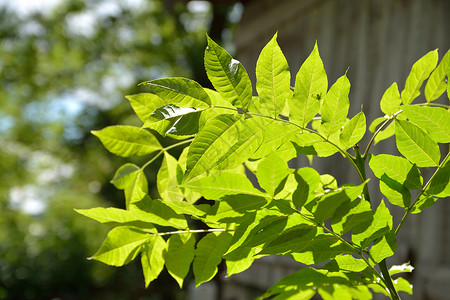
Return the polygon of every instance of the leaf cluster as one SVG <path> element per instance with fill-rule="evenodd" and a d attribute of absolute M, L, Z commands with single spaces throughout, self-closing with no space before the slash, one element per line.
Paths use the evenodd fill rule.
<path fill-rule="evenodd" d="M 274 35 L 261 52 L 256 67 L 256 97 L 248 75 L 243 66 L 210 38 L 205 53 L 206 72 L 215 90 L 205 89 L 194 81 L 183 78 L 167 78 L 144 82 L 150 92 L 127 97 L 132 107 L 143 123 L 142 127 L 112 126 L 93 132 L 108 150 L 119 156 L 153 155 L 143 167 L 128 163 L 118 169 L 111 183 L 125 192 L 126 209 L 94 208 L 77 212 L 103 223 L 115 226 L 109 233 L 100 249 L 92 258 L 114 266 L 125 265 L 140 254 L 146 285 L 156 278 L 165 267 L 181 287 L 191 265 L 197 286 L 213 278 L 222 259 L 226 262 L 228 277 L 249 268 L 255 260 L 268 255 L 283 255 L 310 266 L 284 278 L 266 291 L 260 298 L 286 299 L 291 297 L 307 299 L 318 293 L 325 299 L 372 299 L 371 291 L 383 293 L 393 299 L 399 299 L 398 291 L 412 293 L 412 287 L 404 278 L 390 279 L 393 274 L 413 271 L 409 264 L 387 268 L 385 259 L 393 255 L 397 248 L 396 235 L 410 213 L 419 213 L 440 198 L 450 196 L 450 161 L 448 153 L 443 159 L 438 145 L 450 142 L 450 121 L 448 105 L 434 104 L 435 100 L 448 89 L 450 51 L 445 56 L 437 67 L 438 51 L 432 51 L 415 63 L 400 94 L 395 82 L 386 92 L 380 102 L 380 107 L 385 116 L 374 121 L 370 127 L 374 132 L 364 152 L 360 150 L 358 143 L 366 133 L 366 118 L 362 111 L 352 117 L 348 117 L 350 83 L 345 73 L 329 87 L 326 73 L 316 44 L 296 75 L 294 89 L 290 88 L 290 69 Z M 361 178 L 358 184 L 347 183 L 340 186 L 330 174 L 321 174 L 309 167 L 294 169 L 288 167 L 287 161 L 300 155 L 327 157 L 337 153 L 348 161 Z M 161 199 L 151 199 L 147 193 L 148 185 L 143 170 L 159 156 L 163 156 L 156 183 Z M 365 169 L 368 165 L 378 179 L 381 192 L 386 198 L 375 208 L 371 203 Z M 372 144 L 394 135 L 401 156 L 383 154 L 370 155 Z M 405 209 L 401 224 L 394 224 L 387 202 Z M 178 143 L 165 147 L 160 146 L 155 134 L 179 139 Z M 425 94 L 426 103 L 412 105 L 426 79 Z M 425 183 L 421 174 L 422 168 L 434 168 L 432 177 Z M 172 156 L 168 150 L 182 145 L 186 146 L 179 157 Z M 210 204 L 198 204 L 200 197 L 211 200 Z M 195 228 L 193 220 L 203 223 L 202 229 Z M 417 197 L 412 199 L 411 190 L 418 190 Z M 248 179 L 249 172 L 257 179 L 253 182 Z"/>

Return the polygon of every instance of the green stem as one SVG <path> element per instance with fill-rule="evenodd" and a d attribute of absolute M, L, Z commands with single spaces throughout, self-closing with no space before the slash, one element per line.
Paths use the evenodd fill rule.
<path fill-rule="evenodd" d="M 400 300 L 400 298 L 393 284 L 389 273 L 387 268 L 386 261 L 384 258 L 378 265 L 379 265 L 381 272 L 383 276 L 383 280 L 387 286 L 388 289 L 392 300 Z"/>
<path fill-rule="evenodd" d="M 361 175 L 361 183 L 365 182 L 367 179 L 365 169 L 365 161 L 367 156 L 362 157 L 360 152 L 359 145 L 357 144 L 352 148 L 354 148 L 355 154 L 355 158 L 351 160 L 353 160 L 356 166 L 356 167 Z M 365 199 L 371 203 L 370 198 L 370 196 L 367 184 L 366 183 L 363 190 Z"/>
<path fill-rule="evenodd" d="M 184 230 L 180 230 L 167 232 L 157 233 L 153 235 L 157 235 L 162 236 L 165 235 L 181 234 L 186 233 L 199 233 L 214 232 L 218 232 L 231 231 L 226 229 L 220 228 L 211 228 L 209 229 L 205 229 L 189 230 L 191 229 Z"/>
<path fill-rule="evenodd" d="M 154 157 L 144 164 L 141 168 L 141 170 L 143 170 L 152 163 L 160 156 L 166 151 L 167 151 L 178 146 L 192 142 L 193 138 L 192 139 L 188 139 L 174 144 L 164 148 L 159 151 Z"/>

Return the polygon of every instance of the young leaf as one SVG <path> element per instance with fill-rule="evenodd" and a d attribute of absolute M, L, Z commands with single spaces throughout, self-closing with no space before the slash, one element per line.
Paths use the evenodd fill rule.
<path fill-rule="evenodd" d="M 352 241 L 361 247 L 361 249 L 365 249 L 371 242 L 378 238 L 383 236 L 392 229 L 393 221 L 392 217 L 388 209 L 382 200 L 380 204 L 377 208 L 372 218 L 369 219 L 365 222 L 359 225 L 354 227 L 352 233 Z"/>
<path fill-rule="evenodd" d="M 402 103 L 406 105 L 411 103 L 416 97 L 420 95 L 420 89 L 422 85 L 424 80 L 427 79 L 430 74 L 435 68 L 437 64 L 438 60 L 438 53 L 437 49 L 432 51 L 431 51 L 417 61 L 412 67 L 411 71 L 406 80 L 405 87 L 401 94 Z"/>
<path fill-rule="evenodd" d="M 187 161 L 187 165 L 183 180 L 185 182 L 214 169 L 228 169 L 233 168 L 242 163 L 252 155 L 261 143 L 263 133 L 270 121 L 254 118 L 244 119 L 242 116 L 226 114 L 228 115 L 219 115 L 207 123 L 194 139 L 190 146 Z"/>
<path fill-rule="evenodd" d="M 107 150 L 116 155 L 125 157 L 146 155 L 162 149 L 162 148 L 155 136 L 154 136 L 149 132 L 133 126 L 118 125 L 114 126 L 110 126 L 98 131 L 90 131 L 99 138 Z"/>
<path fill-rule="evenodd" d="M 290 97 L 291 93 L 290 86 L 290 73 L 288 63 L 276 41 L 277 35 L 276 33 L 269 43 L 262 50 L 257 62 L 256 69 L 256 76 L 257 80 L 256 85 L 260 101 L 260 106 L 257 111 L 276 118 L 281 112 L 286 104 L 286 100 Z"/>
<path fill-rule="evenodd" d="M 377 178 L 383 179 L 383 175 L 403 185 L 408 189 L 412 189 L 419 190 L 422 188 L 423 180 L 417 167 L 402 157 L 384 154 L 379 155 L 370 157 L 369 165 L 372 170 Z"/>
<path fill-rule="evenodd" d="M 348 96 L 350 89 L 350 83 L 346 75 L 342 75 L 333 85 L 325 96 L 321 107 L 320 111 L 322 118 L 321 130 L 319 131 L 328 139 L 334 134 L 338 132 L 345 123 L 348 112 L 349 106 L 349 101 Z"/>
<path fill-rule="evenodd" d="M 381 99 L 380 104 L 381 111 L 387 115 L 387 116 L 391 116 L 395 114 L 399 109 L 399 107 L 402 103 L 400 94 L 398 88 L 397 84 L 395 81 L 385 92 Z"/>
<path fill-rule="evenodd" d="M 123 165 L 116 171 L 116 172 L 111 182 L 115 187 L 122 190 L 133 183 L 140 169 L 137 165 L 131 163 L 127 163 Z"/>
<path fill-rule="evenodd" d="M 151 238 L 151 235 L 131 227 L 122 226 L 111 229 L 99 250 L 90 258 L 113 266 L 122 266 L 132 261 L 141 250 L 141 246 Z"/>
<path fill-rule="evenodd" d="M 129 209 L 131 204 L 141 201 L 146 195 L 148 192 L 148 183 L 144 173 L 141 169 L 136 175 L 133 180 L 132 180 L 130 185 L 126 186 L 124 191 L 126 203 L 126 208 Z"/>
<path fill-rule="evenodd" d="M 428 103 L 436 99 L 444 93 L 446 89 L 447 85 L 445 78 L 450 69 L 450 49 L 445 55 L 441 61 L 438 66 L 432 73 L 429 78 L 425 87 L 425 97 Z"/>
<path fill-rule="evenodd" d="M 208 77 L 215 88 L 224 98 L 237 108 L 241 108 L 245 111 L 249 105 L 252 99 L 252 86 L 250 80 L 246 71 L 240 62 L 232 58 L 232 56 L 224 49 L 214 42 L 211 38 L 207 37 L 208 45 L 205 51 L 205 66 Z"/>
<path fill-rule="evenodd" d="M 384 259 L 388 257 L 392 256 L 397 248 L 396 237 L 395 231 L 391 229 L 391 231 L 376 241 L 374 243 L 370 250 L 370 256 L 374 263 L 378 263 Z"/>
<path fill-rule="evenodd" d="M 157 109 L 151 114 L 142 127 L 153 129 L 163 136 L 170 134 L 181 136 L 186 135 L 192 135 L 197 133 L 199 129 L 199 122 L 200 116 L 203 110 L 199 109 L 178 107 L 178 106 L 171 104 L 167 104 Z"/>
<path fill-rule="evenodd" d="M 227 195 L 245 194 L 259 196 L 263 196 L 263 193 L 253 187 L 252 183 L 248 179 L 248 178 L 240 174 L 224 172 L 192 180 L 187 183 L 184 183 L 182 186 L 191 190 L 201 193 L 206 199 L 217 200 Z"/>
<path fill-rule="evenodd" d="M 403 111 L 411 122 L 418 126 L 427 133 L 428 136 L 436 142 L 441 143 L 450 143 L 450 112 L 443 108 L 423 106 L 406 105 L 402 107 Z"/>
<path fill-rule="evenodd" d="M 169 103 L 158 96 L 154 94 L 148 93 L 140 93 L 138 94 L 126 96 L 136 114 L 142 122 L 146 122 L 152 113 L 158 108 Z"/>
<path fill-rule="evenodd" d="M 160 197 L 165 200 L 178 201 L 183 200 L 184 196 L 177 186 L 178 185 L 177 178 L 177 171 L 178 163 L 176 159 L 168 153 L 164 151 L 164 158 L 162 162 L 161 166 L 157 174 L 157 187 Z"/>
<path fill-rule="evenodd" d="M 351 119 L 344 127 L 340 135 L 340 142 L 344 149 L 348 149 L 348 148 L 352 147 L 362 139 L 365 133 L 366 129 L 366 119 L 364 113 L 360 112 Z"/>
<path fill-rule="evenodd" d="M 217 271 L 217 266 L 221 261 L 223 254 L 225 254 L 230 244 L 232 237 L 231 233 L 225 232 L 211 232 L 204 237 L 198 242 L 193 263 L 193 269 L 196 285 L 197 286 L 204 282 L 208 281 L 213 278 Z"/>
<path fill-rule="evenodd" d="M 175 234 L 170 237 L 167 242 L 167 249 L 164 256 L 166 263 L 166 267 L 168 271 L 171 275 L 177 282 L 182 289 L 184 279 L 188 273 L 191 264 L 194 258 L 195 238 L 192 234 L 188 233 L 183 234 Z"/>
<path fill-rule="evenodd" d="M 211 101 L 208 95 L 204 90 L 201 85 L 193 80 L 185 78 L 165 78 L 163 79 L 158 79 L 144 82 L 143 84 L 147 85 L 151 93 L 158 95 L 160 98 L 173 104 L 177 104 L 182 107 L 206 108 L 211 105 Z"/>
<path fill-rule="evenodd" d="M 163 253 L 166 247 L 166 243 L 161 236 L 156 235 L 151 237 L 148 242 L 143 245 L 141 255 L 141 262 L 144 276 L 145 280 L 145 285 L 147 288 L 151 281 L 157 278 L 163 269 L 164 267 L 164 260 Z"/>
<path fill-rule="evenodd" d="M 285 161 L 277 155 L 275 153 L 271 153 L 260 162 L 257 168 L 257 174 L 258 181 L 260 185 L 267 193 L 273 197 L 277 194 L 278 187 L 286 178 L 290 172 L 288 167 Z"/>
<path fill-rule="evenodd" d="M 410 162 L 414 163 L 419 167 L 427 167 L 436 166 L 439 164 L 440 156 L 439 146 L 424 132 L 418 127 L 410 122 L 401 120 L 395 120 L 395 126 L 396 144 L 398 149 Z"/>
<path fill-rule="evenodd" d="M 289 99 L 290 120 L 298 124 L 302 127 L 305 127 L 319 111 L 320 107 L 320 101 L 327 92 L 328 84 L 327 76 L 324 69 L 322 61 L 319 54 L 317 43 L 316 43 L 311 53 L 302 65 L 298 73 L 297 72 L 293 98 Z"/>

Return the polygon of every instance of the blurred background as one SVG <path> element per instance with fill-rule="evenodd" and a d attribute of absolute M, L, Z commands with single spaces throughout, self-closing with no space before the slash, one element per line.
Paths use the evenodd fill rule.
<path fill-rule="evenodd" d="M 368 123 L 381 115 L 378 103 L 385 91 L 395 80 L 401 90 L 413 63 L 428 52 L 439 47 L 440 59 L 450 47 L 450 0 L 231 0 L 200 1 L 178 0 L 0 0 L 0 299 L 211 299 L 242 300 L 253 299 L 281 278 L 297 270 L 299 265 L 284 257 L 266 257 L 256 261 L 250 270 L 206 284 L 194 291 L 188 284 L 182 292 L 165 271 L 145 290 L 139 261 L 118 269 L 87 260 L 99 247 L 109 228 L 76 214 L 72 209 L 102 206 L 123 207 L 123 195 L 109 183 L 115 171 L 125 160 L 108 153 L 89 131 L 114 124 L 141 125 L 123 96 L 145 91 L 138 83 L 160 77 L 179 76 L 192 78 L 206 87 L 210 87 L 203 66 L 205 32 L 241 61 L 254 81 L 257 55 L 277 30 L 278 41 L 291 67 L 292 86 L 300 65 L 311 51 L 316 40 L 328 75 L 330 85 L 350 67 L 347 74 L 352 84 L 350 117 L 359 112 L 362 104 Z M 417 268 L 409 279 L 414 283 L 414 297 L 402 295 L 402 299 L 450 300 L 450 201 L 438 201 L 435 206 L 407 220 L 398 238 L 399 247 L 396 256 L 388 260 L 389 265 L 409 261 Z M 330 173 L 343 182 L 357 182 L 345 161 L 341 164 L 333 158 L 313 162 L 320 173 Z M 377 153 L 396 153 L 395 142 L 391 140 L 379 143 L 372 149 Z M 398 208 L 389 207 L 397 224 L 402 213 Z M 155 183 L 155 171 L 148 167 L 147 177 L 150 183 Z M 371 192 L 373 198 L 382 199 L 375 183 Z M 309 163 L 305 158 L 296 161 L 298 168 Z M 445 94 L 438 101 L 449 104 Z M 142 164 L 143 160 L 133 159 L 134 164 Z M 151 184 L 150 193 L 156 192 Z"/>
<path fill-rule="evenodd" d="M 139 261 L 119 269 L 86 259 L 98 249 L 109 228 L 75 213 L 73 208 L 88 208 L 100 206 L 123 206 L 123 195 L 109 183 L 116 169 L 126 161 L 108 153 L 89 131 L 114 124 L 140 124 L 124 96 L 142 91 L 137 86 L 141 81 L 170 76 L 182 76 L 192 78 L 209 87 L 203 65 L 206 32 L 233 52 L 232 39 L 236 23 L 240 20 L 243 5 L 231 2 L 213 3 L 205 1 L 118 0 L 0 0 L 0 282 L 0 299 L 184 299 L 176 283 L 166 272 L 146 290 Z M 155 173 L 150 170 L 148 176 L 151 183 Z"/>

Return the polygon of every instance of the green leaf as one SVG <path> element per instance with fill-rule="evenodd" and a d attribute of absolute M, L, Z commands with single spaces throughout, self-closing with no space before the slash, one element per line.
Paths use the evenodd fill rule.
<path fill-rule="evenodd" d="M 401 265 L 394 265 L 389 269 L 389 273 L 391 276 L 395 274 L 407 272 L 407 273 L 411 273 L 414 269 L 414 267 L 409 263 L 411 262 L 408 262 Z"/>
<path fill-rule="evenodd" d="M 99 250 L 90 258 L 113 266 L 122 266 L 132 261 L 141 250 L 141 246 L 151 238 L 151 235 L 131 227 L 122 226 L 111 229 Z"/>
<path fill-rule="evenodd" d="M 398 112 L 400 106 L 402 102 L 398 87 L 396 82 L 394 82 L 385 92 L 381 99 L 380 104 L 381 111 L 387 115 L 387 116 L 391 116 Z"/>
<path fill-rule="evenodd" d="M 164 151 L 164 158 L 162 162 L 161 166 L 157 174 L 157 186 L 158 192 L 162 199 L 166 200 L 177 201 L 181 201 L 184 197 L 182 193 L 178 188 L 177 175 L 178 161 L 172 156 L 168 153 Z"/>
<path fill-rule="evenodd" d="M 172 209 L 178 214 L 185 214 L 199 217 L 205 215 L 205 214 L 210 207 L 210 205 L 206 204 L 202 204 L 196 205 L 183 201 L 172 201 L 162 200 L 163 203 L 168 206 Z"/>
<path fill-rule="evenodd" d="M 320 185 L 320 177 L 319 173 L 315 170 L 311 168 L 306 167 L 296 170 L 294 174 L 297 185 L 295 190 L 292 195 L 292 200 L 295 207 L 299 209 L 313 200 L 315 196 L 315 191 Z"/>
<path fill-rule="evenodd" d="M 393 220 L 391 215 L 383 200 L 377 208 L 372 218 L 370 218 L 363 223 L 354 227 L 352 233 L 352 241 L 361 247 L 361 249 L 365 249 L 371 242 L 378 238 L 383 236 L 392 229 Z"/>
<path fill-rule="evenodd" d="M 425 87 L 425 97 L 427 102 L 431 102 L 439 97 L 445 92 L 447 85 L 445 78 L 450 69 L 450 49 L 445 55 L 441 61 L 438 66 L 432 73 L 429 78 Z"/>
<path fill-rule="evenodd" d="M 240 116 L 232 115 L 219 115 L 207 123 L 194 139 L 190 146 L 187 161 L 187 165 L 183 180 L 185 182 L 214 169 L 219 170 L 235 168 L 249 158 L 256 150 L 259 146 L 262 140 L 262 134 L 270 121 L 254 118 L 246 119 Z"/>
<path fill-rule="evenodd" d="M 416 97 L 420 95 L 420 89 L 422 85 L 424 80 L 427 79 L 430 74 L 436 66 L 438 61 L 438 53 L 437 49 L 432 51 L 431 51 L 417 61 L 412 67 L 411 71 L 406 80 L 405 87 L 401 94 L 402 103 L 406 105 L 411 103 Z"/>
<path fill-rule="evenodd" d="M 381 130 L 375 138 L 374 141 L 375 145 L 381 141 L 387 139 L 391 137 L 395 134 L 395 127 L 393 122 L 386 127 L 384 128 L 386 129 Z"/>
<path fill-rule="evenodd" d="M 450 196 L 450 157 L 448 156 L 446 160 L 447 161 L 443 161 L 433 177 L 428 187 L 425 191 L 427 194 L 436 196 L 437 197 L 446 197 Z"/>
<path fill-rule="evenodd" d="M 320 107 L 320 101 L 326 94 L 328 86 L 327 76 L 324 69 L 322 61 L 319 54 L 317 43 L 316 43 L 311 53 L 302 65 L 298 73 L 297 72 L 293 98 L 289 99 L 290 120 L 298 124 L 302 127 L 305 127 L 319 111 Z"/>
<path fill-rule="evenodd" d="M 187 222 L 184 216 L 176 213 L 173 209 L 168 206 L 163 202 L 159 200 L 154 200 L 147 196 L 145 196 L 142 200 L 133 204 L 130 209 L 135 215 L 143 220 L 159 225 L 164 226 L 170 226 L 179 229 L 184 229 L 188 227 Z"/>
<path fill-rule="evenodd" d="M 146 93 L 140 93 L 138 94 L 126 96 L 130 103 L 133 109 L 142 122 L 146 122 L 149 117 L 156 109 L 169 103 L 158 96 L 154 94 Z"/>
<path fill-rule="evenodd" d="M 230 244 L 232 237 L 231 233 L 225 232 L 211 232 L 204 237 L 198 242 L 193 263 L 193 269 L 196 285 L 197 287 L 204 282 L 211 280 L 217 272 L 217 266 L 221 261 L 222 257 L 226 252 Z"/>
<path fill-rule="evenodd" d="M 396 145 L 401 154 L 405 156 L 410 162 L 414 163 L 419 167 L 425 167 L 436 166 L 439 164 L 440 156 L 439 146 L 424 132 L 418 127 L 410 122 L 399 120 L 395 120 L 395 125 Z"/>
<path fill-rule="evenodd" d="M 206 177 L 203 177 L 189 181 L 188 183 L 184 183 L 182 186 L 191 190 L 201 193 L 206 199 L 217 200 L 227 195 L 245 194 L 259 196 L 263 196 L 264 194 L 255 188 L 253 186 L 247 177 L 239 174 L 227 172 L 223 172 Z"/>
<path fill-rule="evenodd" d="M 171 104 L 167 104 L 155 110 L 146 121 L 143 126 L 143 128 L 149 128 L 154 130 L 163 136 L 169 134 L 181 136 L 186 135 L 192 135 L 197 133 L 199 129 L 199 122 L 200 116 L 203 110 L 199 110 L 192 108 L 184 108 Z"/>
<path fill-rule="evenodd" d="M 344 127 L 340 135 L 340 142 L 344 149 L 347 149 L 352 147 L 362 139 L 366 131 L 366 119 L 364 113 L 360 112 L 351 119 Z"/>
<path fill-rule="evenodd" d="M 193 80 L 184 78 L 165 78 L 163 79 L 158 79 L 141 83 L 148 86 L 150 92 L 158 96 L 169 103 L 176 104 L 183 107 L 206 108 L 211 105 L 211 101 L 208 95 L 204 90 L 202 86 Z"/>
<path fill-rule="evenodd" d="M 394 280 L 393 281 L 394 286 L 398 292 L 405 292 L 411 295 L 412 295 L 412 291 L 413 287 L 407 280 L 401 277 L 398 278 Z"/>
<path fill-rule="evenodd" d="M 97 208 L 74 210 L 78 213 L 104 224 L 113 225 L 124 225 L 140 227 L 141 228 L 151 229 L 154 227 L 149 223 L 152 221 L 137 215 L 130 211 L 111 207 L 109 208 L 97 207 Z"/>
<path fill-rule="evenodd" d="M 418 200 L 415 201 L 413 206 L 410 208 L 409 212 L 412 214 L 416 214 L 421 212 L 426 208 L 433 206 L 437 200 L 437 198 L 431 196 L 425 195 L 421 195 Z"/>
<path fill-rule="evenodd" d="M 411 122 L 418 126 L 427 133 L 428 136 L 436 142 L 441 143 L 450 143 L 450 112 L 443 108 L 423 106 L 416 106 L 408 105 L 402 107 L 403 111 Z"/>
<path fill-rule="evenodd" d="M 245 111 L 249 105 L 252 99 L 252 86 L 250 80 L 246 71 L 240 62 L 232 58 L 232 56 L 225 50 L 213 41 L 211 38 L 207 37 L 208 45 L 205 51 L 205 68 L 209 79 L 217 91 L 228 101 L 234 106 L 242 109 Z"/>
<path fill-rule="evenodd" d="M 397 248 L 396 237 L 395 231 L 391 229 L 391 231 L 379 239 L 375 241 L 373 245 L 370 250 L 370 256 L 371 258 L 375 263 L 376 264 L 388 257 L 392 256 Z"/>
<path fill-rule="evenodd" d="M 373 133 L 375 132 L 378 126 L 379 125 L 388 119 L 384 117 L 380 117 L 378 118 L 377 118 L 373 121 L 372 122 L 369 127 L 369 131 Z"/>
<path fill-rule="evenodd" d="M 346 75 L 342 75 L 333 85 L 325 96 L 321 107 L 320 111 L 322 118 L 322 123 L 320 132 L 328 139 L 334 134 L 338 132 L 345 123 L 348 112 L 349 106 L 349 101 L 348 96 L 350 89 L 350 83 Z"/>
<path fill-rule="evenodd" d="M 182 289 L 184 279 L 188 273 L 191 264 L 194 258 L 195 238 L 192 234 L 188 233 L 182 234 L 175 234 L 170 237 L 167 242 L 167 251 L 163 254 L 166 261 L 166 267 L 168 271 L 171 275 L 177 282 Z"/>
<path fill-rule="evenodd" d="M 280 185 L 286 178 L 290 172 L 286 162 L 284 160 L 274 153 L 271 153 L 260 162 L 257 168 L 257 174 L 258 181 L 260 185 L 267 193 L 273 197 L 277 194 L 278 189 Z"/>
<path fill-rule="evenodd" d="M 145 280 L 145 286 L 148 287 L 151 281 L 157 278 L 163 269 L 165 260 L 163 254 L 166 248 L 166 243 L 162 237 L 157 235 L 150 238 L 148 242 L 143 245 L 141 255 L 141 262 L 144 276 Z"/>
<path fill-rule="evenodd" d="M 333 217 L 331 225 L 334 232 L 341 235 L 349 231 L 358 225 L 365 223 L 373 217 L 373 211 L 371 210 L 370 203 L 363 199 L 355 199 L 355 200 L 342 205 L 337 209 Z"/>
<path fill-rule="evenodd" d="M 302 134 L 298 134 L 295 138 L 291 139 L 291 141 L 295 148 L 298 155 L 302 154 L 307 155 L 313 155 L 321 157 L 327 157 L 332 155 L 339 151 L 338 149 L 328 141 L 324 141 L 319 135 L 312 133 L 304 133 Z"/>
<path fill-rule="evenodd" d="M 114 126 L 109 126 L 97 131 L 90 131 L 99 138 L 107 150 L 116 155 L 125 157 L 146 155 L 162 149 L 162 148 L 155 136 L 154 136 L 149 132 L 138 127 L 121 125 Z"/>
<path fill-rule="evenodd" d="M 272 152 L 276 152 L 280 157 L 285 158 L 282 153 L 278 150 L 283 146 L 294 136 L 299 132 L 298 128 L 281 122 L 273 121 L 267 125 L 262 133 L 262 141 L 259 148 L 253 153 L 251 158 L 255 160 L 266 156 Z"/>
<path fill-rule="evenodd" d="M 262 50 L 257 62 L 256 69 L 256 76 L 257 80 L 256 85 L 260 101 L 260 108 L 259 106 L 256 111 L 276 118 L 281 112 L 286 104 L 286 100 L 290 97 L 291 93 L 290 86 L 290 73 L 288 63 L 276 41 L 277 35 L 276 33 L 269 43 Z"/>
<path fill-rule="evenodd" d="M 131 184 L 126 187 L 125 188 L 124 192 L 126 201 L 126 207 L 128 210 L 131 204 L 141 201 L 147 194 L 148 192 L 148 183 L 144 173 L 143 170 L 140 170 L 131 182 Z"/>
<path fill-rule="evenodd" d="M 122 190 L 131 185 L 134 181 L 140 169 L 137 165 L 131 163 L 127 163 L 123 165 L 116 171 L 116 172 L 111 182 L 115 187 Z"/>
<path fill-rule="evenodd" d="M 323 267 L 325 269 L 327 269 L 331 271 L 345 271 L 360 272 L 367 268 L 367 265 L 363 259 L 357 259 L 354 257 L 350 255 L 344 255 L 336 257 L 333 261 L 332 261 Z M 335 270 L 331 267 L 331 264 L 336 264 L 337 270 Z"/>

